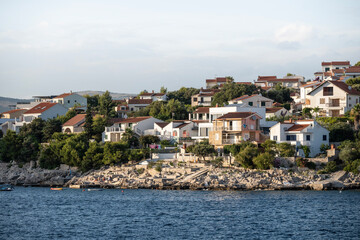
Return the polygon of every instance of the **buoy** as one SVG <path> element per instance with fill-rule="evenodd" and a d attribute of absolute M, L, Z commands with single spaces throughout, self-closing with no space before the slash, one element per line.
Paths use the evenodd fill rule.
<path fill-rule="evenodd" d="M 123 190 L 120 192 L 125 192 Z"/>

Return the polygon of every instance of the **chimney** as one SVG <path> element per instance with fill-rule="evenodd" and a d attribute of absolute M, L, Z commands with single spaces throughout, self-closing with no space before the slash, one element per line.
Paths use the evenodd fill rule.
<path fill-rule="evenodd" d="M 332 145 L 331 143 L 331 149 L 333 150 L 335 148 L 333 143 Z"/>
<path fill-rule="evenodd" d="M 152 93 L 154 93 L 154 90 L 152 90 Z"/>
<path fill-rule="evenodd" d="M 216 104 L 216 107 L 218 107 L 218 104 Z"/>

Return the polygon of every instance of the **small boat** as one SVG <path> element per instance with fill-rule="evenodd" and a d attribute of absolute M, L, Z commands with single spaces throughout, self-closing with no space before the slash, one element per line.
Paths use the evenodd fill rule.
<path fill-rule="evenodd" d="M 104 189 L 88 189 L 88 191 L 102 191 Z"/>
<path fill-rule="evenodd" d="M 51 190 L 56 190 L 59 191 L 64 189 L 62 188 L 51 188 Z"/>
<path fill-rule="evenodd" d="M 14 188 L 10 185 L 0 185 L 0 191 L 12 191 Z"/>

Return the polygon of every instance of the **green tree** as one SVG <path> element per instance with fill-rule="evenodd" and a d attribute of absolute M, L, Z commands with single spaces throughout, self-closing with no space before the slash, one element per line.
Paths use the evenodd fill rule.
<path fill-rule="evenodd" d="M 51 139 L 53 134 L 56 132 L 61 132 L 62 130 L 62 125 L 61 120 L 57 119 L 50 119 L 45 122 L 43 130 L 43 141 L 47 141 Z"/>
<path fill-rule="evenodd" d="M 107 118 L 115 117 L 116 115 L 115 108 L 115 104 L 112 100 L 112 98 L 110 95 L 109 91 L 107 91 L 102 95 L 100 96 L 99 101 L 99 108 L 100 114 L 105 116 Z"/>
<path fill-rule="evenodd" d="M 106 118 L 105 118 L 100 115 L 96 115 L 94 119 L 93 118 L 92 129 L 92 133 L 94 137 L 94 139 L 98 142 L 100 142 L 102 139 L 102 134 L 105 130 L 105 128 L 107 124 Z"/>
<path fill-rule="evenodd" d="M 244 95 L 250 95 L 256 93 L 258 93 L 259 89 L 254 85 L 237 84 L 233 82 L 228 83 L 224 84 L 220 91 L 214 95 L 212 102 L 212 106 L 215 106 L 217 103 L 219 106 L 223 106 L 223 105 L 228 103 L 228 101 L 241 96 Z"/>
<path fill-rule="evenodd" d="M 91 139 L 94 134 L 93 127 L 93 118 L 90 108 L 87 108 L 86 112 L 84 128 L 85 131 L 84 131 L 87 138 L 90 139 Z"/>
<path fill-rule="evenodd" d="M 295 146 L 292 145 L 288 143 L 285 142 L 277 144 L 276 148 L 279 153 L 280 157 L 294 157 L 295 153 Z"/>
<path fill-rule="evenodd" d="M 13 131 L 9 130 L 8 129 L 5 135 L 0 141 L 0 161 L 7 162 L 9 162 L 13 160 L 17 161 L 19 158 L 20 151 L 22 146 L 22 142 L 20 137 Z"/>
<path fill-rule="evenodd" d="M 127 145 L 123 143 L 113 142 L 106 142 L 104 146 L 104 151 L 103 164 L 107 165 L 111 165 L 123 163 L 127 162 L 128 158 L 128 153 L 127 155 L 126 151 L 128 147 Z"/>
<path fill-rule="evenodd" d="M 350 114 L 353 118 L 354 116 L 354 126 L 356 131 L 359 130 L 360 118 L 360 104 L 357 104 L 351 109 Z"/>
<path fill-rule="evenodd" d="M 354 78 L 350 78 L 346 80 L 346 84 L 359 91 L 360 89 L 360 77 L 356 77 Z"/>
<path fill-rule="evenodd" d="M 263 96 L 267 97 L 279 103 L 288 103 L 293 101 L 293 100 L 290 95 L 291 93 L 291 89 L 289 88 L 284 87 L 279 83 L 272 89 L 266 92 L 264 91 L 262 92 Z"/>
<path fill-rule="evenodd" d="M 24 126 L 20 128 L 19 136 L 22 138 L 30 135 L 34 137 L 36 140 L 36 141 L 41 143 L 43 139 L 44 135 L 43 133 L 43 129 L 45 125 L 45 121 L 40 118 L 37 118 L 32 121 L 32 122 L 28 124 L 24 124 Z"/>
<path fill-rule="evenodd" d="M 160 93 L 167 93 L 167 87 L 166 89 L 163 85 L 160 90 Z"/>
<path fill-rule="evenodd" d="M 121 141 L 129 147 L 133 148 L 139 145 L 139 143 L 138 139 L 133 131 L 129 128 L 128 127 L 122 135 L 121 140 Z"/>
<path fill-rule="evenodd" d="M 72 136 L 65 140 L 65 143 L 60 151 L 61 156 L 63 163 L 68 164 L 66 165 L 81 167 L 81 162 L 88 148 L 89 144 L 88 139 L 85 134 L 78 134 L 73 136 Z"/>
<path fill-rule="evenodd" d="M 99 101 L 100 97 L 101 96 L 97 95 L 92 96 L 88 95 L 83 96 L 87 98 L 87 108 L 91 108 L 89 109 L 93 112 L 95 112 L 99 111 Z"/>
<path fill-rule="evenodd" d="M 203 141 L 203 142 L 196 144 L 195 144 L 193 148 L 193 152 L 196 156 L 201 157 L 205 160 L 205 157 L 211 155 L 211 154 L 215 154 L 215 150 L 213 146 L 208 143 L 208 141 Z"/>
<path fill-rule="evenodd" d="M 84 173 L 85 172 L 92 169 L 98 169 L 102 166 L 103 162 L 104 154 L 104 149 L 99 143 L 95 142 L 91 142 L 89 145 L 89 147 L 85 153 L 85 157 L 84 155 L 83 160 L 81 163 L 81 169 Z"/>
<path fill-rule="evenodd" d="M 159 143 L 160 141 L 159 137 L 151 135 L 144 135 L 139 138 L 139 141 L 142 147 L 144 148 L 153 143 Z"/>
<path fill-rule="evenodd" d="M 168 92 L 167 95 L 168 100 L 172 100 L 171 99 L 177 100 L 186 105 L 190 105 L 191 103 L 191 97 L 194 95 L 199 93 L 199 89 L 193 88 L 187 88 L 183 87 L 176 91 Z"/>
<path fill-rule="evenodd" d="M 320 112 L 320 108 L 317 106 L 313 108 L 312 111 L 315 115 L 315 117 L 318 117 L 318 113 Z"/>
<path fill-rule="evenodd" d="M 263 143 L 262 142 L 261 146 L 264 150 L 264 152 L 268 153 L 273 156 L 275 156 L 278 152 L 276 146 L 276 141 L 274 141 L 269 139 L 267 140 Z"/>
<path fill-rule="evenodd" d="M 359 61 L 353 66 L 360 66 L 360 61 Z"/>
<path fill-rule="evenodd" d="M 77 115 L 75 114 L 77 114 L 75 109 L 73 108 L 71 108 L 65 115 L 59 116 L 57 118 L 61 123 L 62 124 L 63 124 L 75 116 Z"/>
<path fill-rule="evenodd" d="M 266 153 L 262 153 L 255 157 L 254 156 L 253 162 L 256 168 L 258 169 L 262 169 L 264 170 L 269 169 L 273 167 L 274 160 L 274 156 L 268 152 L 264 152 Z"/>
<path fill-rule="evenodd" d="M 308 107 L 304 108 L 303 107 L 302 114 L 305 118 L 312 118 L 312 113 L 311 115 L 312 109 L 313 108 L 306 108 Z"/>
<path fill-rule="evenodd" d="M 250 168 L 250 169 L 254 168 L 254 165 L 253 160 L 258 154 L 258 148 L 254 145 L 252 146 L 250 145 L 248 146 L 238 154 L 236 155 L 235 159 L 242 167 L 246 168 Z"/>
<path fill-rule="evenodd" d="M 308 158 L 310 154 L 311 151 L 309 147 L 304 145 L 300 147 L 304 152 L 305 157 Z"/>

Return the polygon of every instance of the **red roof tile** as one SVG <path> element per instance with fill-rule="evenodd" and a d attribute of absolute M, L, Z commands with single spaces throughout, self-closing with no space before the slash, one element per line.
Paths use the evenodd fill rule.
<path fill-rule="evenodd" d="M 38 114 L 48 110 L 49 109 L 57 104 L 58 103 L 42 102 L 44 103 L 40 103 L 34 107 L 25 112 L 24 114 Z"/>
<path fill-rule="evenodd" d="M 55 99 L 60 98 L 64 98 L 73 94 L 74 93 L 66 93 L 59 95 L 53 98 Z"/>
<path fill-rule="evenodd" d="M 252 82 L 236 82 L 236 84 L 241 84 L 248 85 L 252 85 Z"/>
<path fill-rule="evenodd" d="M 360 92 L 356 90 L 350 86 L 343 82 L 339 81 L 329 81 L 333 84 L 349 94 L 354 95 L 360 95 Z"/>
<path fill-rule="evenodd" d="M 152 103 L 152 99 L 129 99 L 128 102 L 128 104 L 150 104 Z"/>
<path fill-rule="evenodd" d="M 194 112 L 195 113 L 209 113 L 209 108 L 211 107 L 201 107 L 197 108 Z"/>
<path fill-rule="evenodd" d="M 350 65 L 350 61 L 334 61 L 330 62 L 322 62 L 322 66 L 337 65 Z"/>
<path fill-rule="evenodd" d="M 188 125 L 189 124 L 191 123 L 184 123 L 176 127 L 173 128 L 179 128 L 180 129 Z"/>
<path fill-rule="evenodd" d="M 154 123 L 158 125 L 158 126 L 162 128 L 166 127 L 169 123 L 167 122 L 156 122 Z"/>
<path fill-rule="evenodd" d="M 1 113 L 2 114 L 9 114 L 14 113 L 19 111 L 23 111 L 26 109 L 13 109 L 15 110 L 11 110 Z"/>
<path fill-rule="evenodd" d="M 354 67 L 350 67 L 346 69 L 345 70 L 346 73 L 360 73 L 360 66 L 352 66 Z"/>
<path fill-rule="evenodd" d="M 300 131 L 304 129 L 309 126 L 309 124 L 305 124 L 303 125 L 299 124 L 295 124 L 286 131 Z"/>
<path fill-rule="evenodd" d="M 247 118 L 253 115 L 257 115 L 258 116 L 256 113 L 250 112 L 232 112 L 228 113 L 218 118 L 217 120 L 230 119 L 240 119 Z"/>
<path fill-rule="evenodd" d="M 79 125 L 86 121 L 85 120 L 86 114 L 77 114 L 77 115 L 70 119 L 62 125 L 65 126 L 70 126 Z"/>
<path fill-rule="evenodd" d="M 274 113 L 279 111 L 280 110 L 284 108 L 282 107 L 275 107 L 271 108 L 266 108 L 266 113 Z"/>
<path fill-rule="evenodd" d="M 258 76 L 258 81 L 261 80 L 278 79 L 277 78 L 277 76 Z"/>

